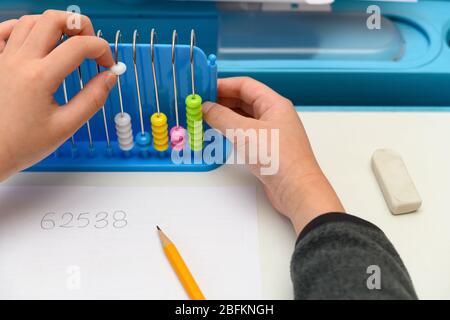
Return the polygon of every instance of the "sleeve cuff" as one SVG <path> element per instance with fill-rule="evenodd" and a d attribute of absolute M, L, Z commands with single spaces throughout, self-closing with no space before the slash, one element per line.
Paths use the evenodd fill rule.
<path fill-rule="evenodd" d="M 351 223 L 359 225 L 379 231 L 382 231 L 378 227 L 371 223 L 358 217 L 349 214 L 336 212 L 332 212 L 324 214 L 317 217 L 308 223 L 300 233 L 297 239 L 296 244 L 304 238 L 313 230 L 319 227 L 328 223 L 338 222 L 342 222 Z"/>

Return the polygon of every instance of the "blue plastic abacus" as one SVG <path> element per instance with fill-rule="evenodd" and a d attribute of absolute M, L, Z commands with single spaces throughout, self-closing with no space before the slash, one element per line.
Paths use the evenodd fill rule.
<path fill-rule="evenodd" d="M 222 144 L 223 148 L 219 156 L 222 161 L 212 161 L 204 158 L 202 152 L 194 152 L 188 149 L 180 152 L 189 153 L 188 157 L 192 160 L 181 163 L 172 161 L 172 152 L 170 148 L 164 152 L 157 152 L 152 145 L 146 153 L 141 152 L 138 144 L 127 154 L 120 150 L 117 141 L 117 137 L 114 126 L 114 117 L 120 110 L 117 85 L 110 94 L 105 106 L 108 129 L 111 142 L 111 148 L 107 148 L 103 115 L 101 110 L 90 119 L 90 125 L 93 143 L 90 148 L 86 125 L 82 127 L 74 134 L 74 146 L 70 140 L 58 148 L 56 152 L 29 169 L 31 171 L 207 171 L 215 168 L 225 161 L 226 154 L 225 150 L 226 140 Z M 165 44 L 155 44 L 154 49 L 154 57 L 158 87 L 161 112 L 168 116 L 169 131 L 175 124 L 174 96 L 172 72 L 172 46 Z M 145 131 L 151 134 L 150 117 L 156 110 L 151 61 L 150 44 L 136 44 L 136 57 L 141 95 Z M 124 111 L 131 115 L 131 119 L 134 136 L 141 130 L 138 103 L 133 65 L 133 52 L 131 44 L 119 44 L 118 60 L 127 65 L 127 72 L 121 76 L 121 85 L 124 107 Z M 217 75 L 216 57 L 211 54 L 208 58 L 200 48 L 194 46 L 195 86 L 196 92 L 206 101 L 216 101 Z M 176 45 L 176 68 L 179 112 L 180 125 L 186 128 L 186 110 L 185 99 L 191 92 L 190 45 Z M 80 91 L 78 74 L 75 70 L 66 80 L 67 90 L 69 99 Z M 95 61 L 85 61 L 81 67 L 84 84 L 97 74 L 97 67 Z M 64 104 L 63 91 L 61 87 L 55 95 L 55 99 L 62 105 Z M 210 142 L 205 141 L 204 150 Z M 205 122 L 204 129 L 209 129 Z"/>

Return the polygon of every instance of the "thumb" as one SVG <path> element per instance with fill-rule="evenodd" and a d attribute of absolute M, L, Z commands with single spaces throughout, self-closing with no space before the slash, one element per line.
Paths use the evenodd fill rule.
<path fill-rule="evenodd" d="M 108 70 L 101 73 L 96 76 L 89 81 L 86 86 L 63 107 L 59 109 L 57 113 L 61 124 L 67 129 L 74 131 L 80 127 L 96 113 L 104 104 L 110 91 L 114 86 L 117 80 L 117 76 Z"/>
<path fill-rule="evenodd" d="M 220 131 L 228 140 L 232 142 L 236 152 L 232 157 L 236 158 L 238 164 L 257 164 L 257 153 L 255 149 L 250 146 L 255 146 L 258 143 L 256 130 L 261 126 L 258 120 L 242 116 L 231 109 L 217 103 L 209 102 L 205 102 L 203 105 L 203 112 L 204 118 L 210 126 Z M 256 166 L 251 166 L 250 168 L 253 173 L 257 174 L 255 170 Z"/>
<path fill-rule="evenodd" d="M 225 134 L 227 129 L 241 129 L 256 128 L 257 124 L 255 123 L 255 119 L 248 118 L 241 115 L 229 108 L 214 102 L 205 102 L 202 106 L 203 116 L 207 123 L 212 127 L 218 130 L 223 134 Z"/>

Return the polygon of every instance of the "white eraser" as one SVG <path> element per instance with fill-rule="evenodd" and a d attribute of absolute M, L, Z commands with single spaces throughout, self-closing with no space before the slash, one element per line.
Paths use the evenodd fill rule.
<path fill-rule="evenodd" d="M 124 63 L 119 61 L 119 62 L 111 67 L 110 70 L 112 72 L 116 75 L 119 76 L 125 73 L 127 68 L 125 64 Z"/>
<path fill-rule="evenodd" d="M 401 157 L 397 152 L 387 149 L 377 149 L 372 156 L 372 168 L 376 178 L 384 196 L 386 202 L 391 212 L 395 215 L 413 212 L 419 209 L 422 203 L 421 199 Z"/>

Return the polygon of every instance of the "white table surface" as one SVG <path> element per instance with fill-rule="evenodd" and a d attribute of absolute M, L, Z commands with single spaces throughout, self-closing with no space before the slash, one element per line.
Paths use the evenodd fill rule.
<path fill-rule="evenodd" d="M 408 268 L 420 299 L 443 298 L 450 299 L 450 210 L 446 202 L 450 197 L 450 147 L 447 143 L 450 132 L 450 113 L 422 113 L 305 112 L 300 114 L 320 164 L 338 193 L 347 211 L 375 223 L 385 232 L 399 252 Z M 296 237 L 289 223 L 272 209 L 257 180 L 239 166 L 223 166 L 211 172 L 198 173 L 21 173 L 8 180 L 4 185 L 71 185 L 94 186 L 234 186 L 246 185 L 257 186 L 258 217 L 263 297 L 269 299 L 292 299 L 292 287 L 289 274 L 289 263 Z M 401 154 L 423 200 L 422 208 L 416 213 L 400 216 L 391 216 L 370 167 L 371 154 L 378 148 L 393 148 Z"/>

